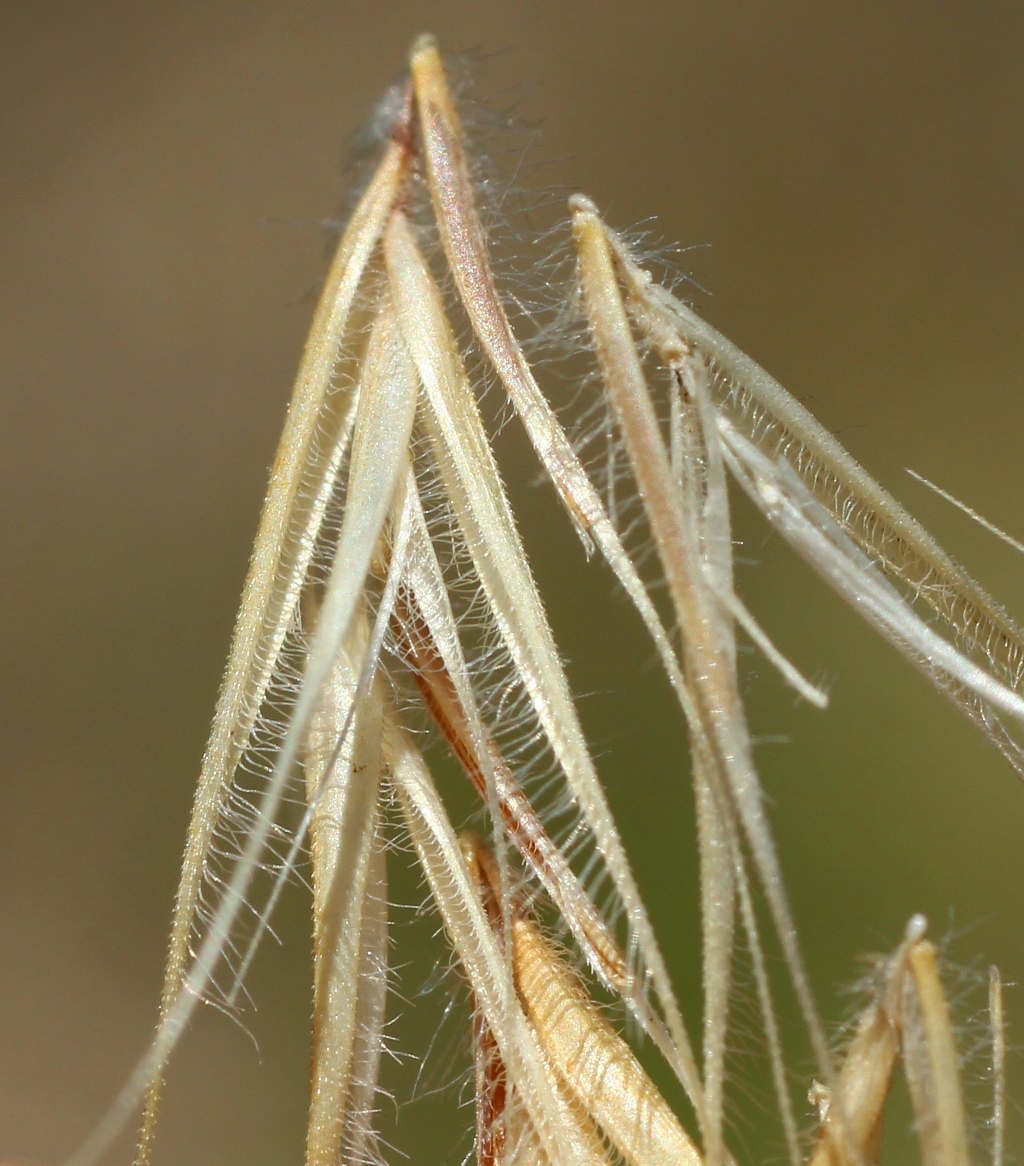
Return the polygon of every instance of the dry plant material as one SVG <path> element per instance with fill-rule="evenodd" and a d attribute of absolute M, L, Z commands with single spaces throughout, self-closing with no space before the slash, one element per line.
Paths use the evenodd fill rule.
<path fill-rule="evenodd" d="M 965 1118 L 953 1030 L 939 975 L 936 947 L 925 938 L 926 922 L 918 915 L 908 923 L 905 941 L 893 956 L 881 962 L 876 972 L 877 986 L 875 998 L 862 1014 L 838 1079 L 837 1095 L 815 1082 L 809 1095 L 819 1112 L 820 1130 L 808 1166 L 840 1166 L 878 1162 L 882 1146 L 884 1107 L 898 1059 L 902 1057 L 913 1104 L 923 1163 L 927 1166 L 965 1166 L 969 1162 Z M 842 1097 L 844 1130 L 838 1128 L 836 1098 Z"/>
<path fill-rule="evenodd" d="M 822 708 L 828 701 L 771 643 L 734 588 L 728 476 L 821 576 L 978 725 L 1020 771 L 1024 766 L 1011 726 L 1023 718 L 1024 641 L 1012 621 L 777 383 L 651 278 L 586 197 L 570 198 L 580 312 L 592 342 L 609 424 L 667 588 L 671 611 L 660 612 L 590 468 L 542 393 L 497 289 L 462 133 L 436 46 L 426 37 L 413 47 L 409 80 L 391 109 L 382 155 L 342 238 L 313 323 L 276 459 L 195 802 L 171 934 L 159 1024 L 151 1049 L 73 1166 L 94 1162 L 140 1104 L 144 1110 L 136 1166 L 150 1162 L 165 1065 L 199 1002 L 233 1005 L 283 884 L 308 848 L 313 888 L 314 1018 L 307 1166 L 380 1160 L 374 1122 L 389 989 L 387 841 L 397 827 L 414 852 L 471 995 L 478 1164 L 630 1162 L 630 1166 L 723 1166 L 736 1160 L 726 1141 L 726 1087 L 737 953 L 746 951 L 784 1136 L 793 1166 L 805 1160 L 758 918 L 763 899 L 803 1014 L 819 1079 L 812 1092 L 820 1117 L 811 1166 L 865 1166 L 878 1160 L 885 1100 L 899 1059 L 906 1069 L 925 1166 L 967 1166 L 967 1145 L 955 1045 L 934 951 L 918 918 L 889 960 L 840 1069 L 835 1066 L 807 977 L 753 758 L 737 670 L 737 625 L 803 698 Z M 589 749 L 478 405 L 472 345 L 495 373 L 585 548 L 605 558 L 650 636 L 689 732 L 700 851 L 704 1009 L 698 1057 Z M 458 837 L 413 728 L 430 722 L 465 771 L 489 824 L 489 839 Z M 689 1102 L 677 1116 L 594 996 L 599 987 L 659 1051 Z M 992 978 L 996 1130 L 1004 1110 L 1002 991 Z M 285 827 L 281 809 L 301 770 L 305 809 L 299 826 Z M 538 918 L 550 910 L 568 946 L 556 944 Z M 523 740 L 546 789 L 524 779 Z M 461 344 L 453 316 L 463 315 L 472 335 Z M 255 774 L 259 798 L 242 793 Z"/>
<path fill-rule="evenodd" d="M 557 947 L 542 932 L 517 896 L 512 899 L 508 933 L 504 933 L 503 892 L 493 856 L 477 836 L 463 835 L 463 848 L 490 921 L 510 951 L 515 987 L 544 1053 L 546 1068 L 560 1094 L 570 1100 L 566 1119 L 580 1125 L 582 1138 L 593 1139 L 595 1126 L 630 1166 L 700 1166 L 699 1152 L 624 1040 L 607 1021 Z M 478 1122 L 478 1161 L 519 1161 L 524 1146 L 535 1142 L 514 1083 L 489 1047 L 486 1026 L 477 1035 L 489 1057 L 481 1091 L 479 1073 L 477 1107 L 487 1118 Z M 500 1127 L 499 1123 L 512 1119 L 515 1130 Z M 501 1082 L 500 1102 L 495 1084 Z M 490 1146 L 480 1145 L 481 1136 Z"/>

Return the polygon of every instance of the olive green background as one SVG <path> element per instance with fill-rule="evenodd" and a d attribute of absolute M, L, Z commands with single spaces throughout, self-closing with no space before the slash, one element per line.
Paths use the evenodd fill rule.
<path fill-rule="evenodd" d="M 659 237 L 694 249 L 674 259 L 707 292 L 691 289 L 695 306 L 778 377 L 1010 607 L 1022 611 L 1022 561 L 902 473 L 913 466 L 1009 530 L 1024 535 L 1021 465 L 1024 268 L 1024 6 L 1007 2 L 541 2 L 37 3 L 0 6 L 0 170 L 2 487 L 0 877 L 0 1156 L 40 1165 L 60 1162 L 91 1127 L 144 1048 L 155 1016 L 166 930 L 192 791 L 270 460 L 327 249 L 322 224 L 343 203 L 345 143 L 396 74 L 415 33 L 433 29 L 445 50 L 475 52 L 476 96 L 545 126 L 529 161 L 560 160 L 523 182 L 579 185 L 622 227 L 653 219 Z M 833 709 L 822 715 L 797 704 L 761 661 L 745 657 L 753 731 L 767 737 L 758 754 L 812 976 L 829 1020 L 844 1018 L 858 953 L 895 944 L 910 913 L 924 910 L 955 959 L 1024 979 L 1024 788 L 962 720 L 744 513 L 742 592 L 781 647 L 832 690 Z M 696 998 L 694 863 L 681 732 L 648 650 L 599 567 L 589 571 L 515 438 L 504 465 L 622 826 L 688 1008 Z M 309 938 L 297 889 L 257 970 L 246 1031 L 208 1010 L 174 1065 L 158 1161 L 226 1166 L 300 1161 L 307 1056 Z M 429 1144 L 401 1143 L 417 1162 L 459 1163 L 468 1090 L 431 1091 L 465 1064 L 466 1040 L 449 1024 L 409 1103 L 413 1075 L 399 1076 L 385 1122 L 425 1131 Z M 395 927 L 395 960 L 443 970 L 448 959 L 431 919 Z M 762 1142 L 756 1110 L 733 1132 L 741 1161 L 781 1161 L 779 1140 Z M 426 970 L 403 979 L 405 1017 L 415 1014 Z M 437 1013 L 459 982 L 439 973 L 426 1001 Z M 901 1114 L 888 1160 L 914 1160 Z M 1010 990 L 1011 1039 L 1024 1029 L 1024 998 Z M 1024 1065 L 1010 1065 L 1009 1095 L 1024 1099 Z M 408 877 L 395 896 L 416 903 L 422 893 Z M 1024 1148 L 1020 1123 L 1010 1126 L 1011 1149 Z"/>

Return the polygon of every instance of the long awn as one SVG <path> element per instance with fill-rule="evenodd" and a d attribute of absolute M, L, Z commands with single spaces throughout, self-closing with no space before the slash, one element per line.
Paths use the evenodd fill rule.
<path fill-rule="evenodd" d="M 735 589 L 728 479 L 738 484 L 771 525 L 878 632 L 911 661 L 1024 773 L 1018 726 L 1024 719 L 1024 638 L 1011 619 L 779 384 L 657 282 L 587 197 L 568 200 L 578 275 L 575 304 L 596 361 L 594 383 L 639 518 L 624 532 L 591 466 L 548 402 L 512 326 L 495 277 L 462 132 L 436 45 L 424 37 L 413 47 L 409 81 L 392 111 L 382 155 L 343 235 L 314 318 L 275 462 L 195 802 L 174 916 L 158 1028 L 150 1051 L 72 1166 L 94 1162 L 140 1104 L 144 1108 L 136 1166 L 150 1162 L 166 1064 L 199 1002 L 234 1002 L 282 885 L 308 848 L 313 882 L 314 998 L 312 1082 L 306 1159 L 309 1166 L 379 1161 L 374 1119 L 389 992 L 387 844 L 396 818 L 420 865 L 473 1001 L 477 1163 L 488 1166 L 533 1162 L 722 1165 L 736 1160 L 726 1135 L 726 1082 L 738 951 L 747 951 L 783 1132 L 792 1166 L 805 1161 L 758 913 L 764 903 L 805 1022 L 818 1074 L 812 1166 L 858 1166 L 877 1160 L 882 1114 L 897 1061 L 904 1063 L 926 1165 L 967 1166 L 968 1143 L 952 1024 L 923 920 L 915 916 L 898 951 L 879 965 L 874 993 L 841 1066 L 835 1063 L 806 971 L 755 764 L 736 665 L 738 627 L 808 702 L 828 702 L 775 648 Z M 700 1041 L 692 1039 L 589 748 L 478 404 L 481 377 L 499 381 L 583 546 L 605 559 L 647 631 L 690 736 L 689 774 L 695 791 L 701 876 L 703 1015 Z M 473 785 L 488 823 L 488 838 L 457 834 L 415 729 L 431 723 Z M 688 1112 L 675 1115 L 595 997 L 612 997 L 660 1052 L 688 1100 Z M 305 804 L 298 827 L 281 817 L 301 770 Z M 1003 1049 L 1001 987 L 992 979 L 995 1048 Z M 241 792 L 242 775 L 262 768 L 263 790 L 254 802 Z M 636 554 L 637 531 L 657 557 L 657 580 Z M 251 908 L 254 878 L 270 866 L 267 899 Z M 999 1159 L 1003 1102 L 1000 1053 L 994 1127 Z M 524 751 L 545 782 L 524 779 Z"/>

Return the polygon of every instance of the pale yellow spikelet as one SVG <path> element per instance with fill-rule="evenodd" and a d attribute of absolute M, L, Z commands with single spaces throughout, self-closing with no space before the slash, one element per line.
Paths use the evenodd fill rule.
<path fill-rule="evenodd" d="M 437 961 L 454 965 L 472 1003 L 459 1077 L 472 1069 L 476 1166 L 730 1166 L 745 1158 L 731 1140 L 731 1074 L 740 982 L 748 980 L 791 1166 L 875 1166 L 894 1074 L 902 1064 L 912 1099 L 923 1166 L 968 1166 L 969 1143 L 954 1028 L 935 949 L 915 916 L 898 951 L 886 960 L 841 1065 L 831 1049 L 806 966 L 746 722 L 739 651 L 742 632 L 800 696 L 823 711 L 829 700 L 785 658 L 736 589 L 729 481 L 739 484 L 767 520 L 844 599 L 971 718 L 1015 766 L 1024 767 L 1013 724 L 1024 720 L 1024 642 L 1014 623 L 782 387 L 657 283 L 588 197 L 568 200 L 580 316 L 597 371 L 587 388 L 604 406 L 637 516 L 633 525 L 656 557 L 658 578 L 615 524 L 597 480 L 543 390 L 510 321 L 494 271 L 462 128 L 435 41 L 418 39 L 377 166 L 341 240 L 306 348 L 273 471 L 194 805 L 154 1042 L 110 1112 L 70 1165 L 91 1166 L 141 1105 L 138 1166 L 150 1162 L 166 1064 L 200 1001 L 234 1002 L 284 884 L 308 853 L 312 887 L 313 1021 L 306 1166 L 363 1166 L 386 1158 L 375 1128 L 392 968 L 387 850 L 397 840 L 415 857 L 439 923 Z M 699 854 L 701 931 L 690 977 L 704 990 L 699 1057 L 601 778 L 500 470 L 480 396 L 493 373 L 585 550 L 605 559 L 649 638 L 691 746 L 655 780 L 693 786 Z M 796 996 L 813 1065 L 817 1134 L 805 1145 L 788 1059 L 794 1039 L 775 1012 L 779 991 Z M 430 739 L 443 743 L 471 783 L 488 838 L 459 833 Z M 1006 1052 L 1001 982 L 992 974 L 995 1166 L 1002 1166 Z M 250 800 L 242 777 L 266 748 L 271 703 L 287 705 L 262 786 Z M 223 878 L 210 870 L 211 857 L 241 804 L 246 837 Z M 660 1090 L 635 1043 L 650 1043 L 672 1088 Z M 266 900 L 249 901 L 260 868 L 272 876 Z"/>

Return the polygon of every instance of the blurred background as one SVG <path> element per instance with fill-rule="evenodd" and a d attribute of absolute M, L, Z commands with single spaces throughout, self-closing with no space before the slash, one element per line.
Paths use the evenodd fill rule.
<path fill-rule="evenodd" d="M 344 204 L 346 143 L 401 68 L 412 36 L 431 29 L 447 51 L 472 53 L 475 97 L 544 127 L 528 162 L 556 162 L 535 179 L 586 189 L 617 227 L 645 223 L 688 250 L 677 257 L 695 307 L 778 377 L 1012 610 L 1024 614 L 1024 563 L 903 473 L 912 466 L 1020 537 L 1024 264 L 1024 7 L 1008 0 L 557 2 L 67 2 L 10 2 L 0 7 L 1 479 L 2 776 L 0 780 L 0 1158 L 56 1165 L 91 1128 L 144 1049 L 155 1019 L 166 933 L 190 802 L 272 453 L 330 241 L 322 225 Z M 830 1023 L 848 1017 L 859 953 L 894 946 L 910 913 L 924 910 L 955 961 L 1024 979 L 1024 788 L 980 737 L 743 512 L 743 595 L 780 646 L 832 691 L 830 712 L 807 710 L 752 656 L 745 668 L 758 756 L 812 978 Z M 648 649 L 604 575 L 579 583 L 580 555 L 514 439 L 504 466 L 617 812 L 688 1009 L 697 1001 L 695 865 L 681 734 Z M 173 1069 L 157 1161 L 197 1165 L 300 1162 L 308 1059 L 309 941 L 302 890 L 296 889 L 256 970 L 245 1028 L 209 1011 L 199 1018 Z M 441 1114 L 469 1099 L 464 1087 L 438 1091 L 448 1062 L 464 1069 L 467 1043 L 456 1034 L 396 1084 L 387 1124 L 423 1131 L 424 1146 L 393 1135 L 413 1158 L 458 1164 L 470 1145 Z M 456 993 L 457 980 L 428 974 L 446 959 L 430 918 L 395 926 L 396 961 L 407 962 L 417 926 L 433 955 L 403 978 L 403 1014 Z M 762 1141 L 755 1111 L 732 1134 L 741 1161 L 781 1161 L 781 1139 Z M 915 1160 L 904 1113 L 895 1119 L 887 1162 Z M 1024 996 L 1009 991 L 1010 1041 L 1024 1029 Z M 1024 1065 L 1010 1061 L 1009 1097 L 1024 1099 Z M 978 995 L 957 1008 L 969 1044 Z M 414 905 L 422 894 L 412 877 L 394 895 Z M 1020 1121 L 1012 1119 L 1010 1149 L 1024 1149 Z M 130 1137 L 110 1161 L 129 1161 Z"/>

